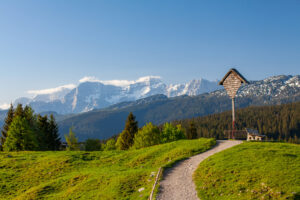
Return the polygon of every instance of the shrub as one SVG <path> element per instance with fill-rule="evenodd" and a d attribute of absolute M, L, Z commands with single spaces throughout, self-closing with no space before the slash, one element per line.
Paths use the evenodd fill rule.
<path fill-rule="evenodd" d="M 151 123 L 146 124 L 143 128 L 139 130 L 137 134 L 135 135 L 133 148 L 139 149 L 140 148 L 146 147 L 154 145 L 159 144 L 161 139 L 159 129 L 150 122 Z"/>
<path fill-rule="evenodd" d="M 100 151 L 101 149 L 101 141 L 98 139 L 87 139 L 85 142 L 85 150 L 88 151 Z"/>
<path fill-rule="evenodd" d="M 165 123 L 163 128 L 162 135 L 162 140 L 161 138 L 162 143 L 165 143 L 175 141 L 180 139 L 184 139 L 186 138 L 184 132 L 183 127 L 182 129 L 181 125 L 174 126 L 170 123 Z"/>
<path fill-rule="evenodd" d="M 115 150 L 116 148 L 116 143 L 115 139 L 111 138 L 113 139 L 109 139 L 104 146 L 104 150 L 108 151 L 111 150 Z"/>

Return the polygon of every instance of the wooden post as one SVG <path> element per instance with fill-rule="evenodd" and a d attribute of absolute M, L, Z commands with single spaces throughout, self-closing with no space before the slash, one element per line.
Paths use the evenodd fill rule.
<path fill-rule="evenodd" d="M 232 139 L 234 139 L 235 124 L 235 100 L 236 99 L 232 98 Z"/>
<path fill-rule="evenodd" d="M 235 129 L 235 97 L 238 90 L 243 83 L 245 84 L 249 83 L 237 70 L 232 68 L 229 71 L 223 78 L 219 83 L 219 85 L 223 85 L 227 92 L 227 93 L 232 100 L 232 128 L 231 135 L 230 137 L 230 132 L 228 133 L 229 137 L 229 139 L 234 139 Z"/>

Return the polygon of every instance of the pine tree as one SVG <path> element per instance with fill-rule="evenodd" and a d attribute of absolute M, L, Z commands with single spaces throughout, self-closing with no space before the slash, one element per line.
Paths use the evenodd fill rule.
<path fill-rule="evenodd" d="M 134 137 L 135 135 L 138 131 L 138 123 L 139 122 L 135 121 L 135 117 L 131 111 L 127 118 L 125 126 L 125 128 L 118 138 L 117 142 L 116 146 L 117 145 L 120 150 L 124 150 L 128 149 L 133 145 L 134 141 Z"/>
<path fill-rule="evenodd" d="M 4 144 L 4 150 L 6 151 L 10 151 L 31 150 L 35 150 L 38 146 L 37 140 L 33 131 L 28 122 L 24 117 L 16 116 L 11 123 L 11 124 L 7 133 L 7 137 L 6 140 Z"/>
<path fill-rule="evenodd" d="M 34 110 L 29 106 L 27 104 L 23 110 L 23 114 L 25 118 L 32 127 L 36 126 L 36 115 L 34 114 Z"/>
<path fill-rule="evenodd" d="M 58 126 L 52 113 L 50 116 L 49 124 L 49 128 L 48 130 L 50 134 L 50 142 L 49 149 L 52 150 L 59 150 L 59 148 L 61 144 L 61 140 L 59 136 L 58 130 Z"/>
<path fill-rule="evenodd" d="M 37 127 L 36 125 L 37 131 L 37 138 L 39 146 L 39 150 L 49 150 L 48 146 L 49 142 L 49 128 L 48 119 L 47 115 L 43 116 L 39 115 L 37 117 Z"/>
<path fill-rule="evenodd" d="M 22 104 L 18 104 L 14 112 L 14 116 L 17 117 L 15 116 L 20 116 L 22 118 L 25 116 Z"/>
<path fill-rule="evenodd" d="M 78 138 L 76 138 L 75 134 L 72 129 L 73 129 L 72 126 L 69 130 L 69 135 L 65 135 L 65 137 L 68 147 L 67 145 L 67 150 L 70 151 L 74 151 L 79 150 Z"/>
<path fill-rule="evenodd" d="M 3 148 L 5 141 L 7 137 L 7 133 L 9 129 L 10 125 L 13 120 L 14 114 L 14 109 L 12 104 L 11 104 L 4 122 L 3 128 L 1 132 L 0 143 L 0 150 L 3 150 Z"/>
<path fill-rule="evenodd" d="M 190 125 L 189 128 L 189 138 L 187 139 L 196 139 L 197 137 L 197 129 L 194 122 L 195 121 L 191 121 L 189 125 Z"/>

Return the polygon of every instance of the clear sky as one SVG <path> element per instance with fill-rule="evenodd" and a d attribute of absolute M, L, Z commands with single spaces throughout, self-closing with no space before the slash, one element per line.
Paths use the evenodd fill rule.
<path fill-rule="evenodd" d="M 85 76 L 94 76 L 101 80 L 120 79 L 134 80 L 141 76 L 154 75 L 161 76 L 166 83 L 180 83 L 195 79 L 203 78 L 211 80 L 221 79 L 230 67 L 236 67 L 248 80 L 256 80 L 279 74 L 300 74 L 300 0 L 284 0 L 280 1 L 272 0 L 225 0 L 194 0 L 162 0 L 135 0 L 79 1 L 71 0 L 67 1 L 59 0 L 30 1 L 0 0 L 0 104 L 9 102 L 20 96 L 27 96 L 26 91 L 30 90 L 51 88 L 71 83 L 77 84 L 79 79 Z"/>

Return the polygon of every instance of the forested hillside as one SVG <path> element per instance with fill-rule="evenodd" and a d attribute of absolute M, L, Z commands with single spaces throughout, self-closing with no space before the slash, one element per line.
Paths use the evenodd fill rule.
<path fill-rule="evenodd" d="M 270 139 L 281 139 L 288 140 L 296 137 L 300 138 L 300 102 L 281 105 L 271 106 L 251 106 L 247 108 L 241 109 L 236 110 L 236 125 L 238 130 L 241 130 L 245 128 L 251 128 L 258 129 L 260 133 L 264 134 Z M 227 111 L 219 114 L 215 114 L 203 117 L 198 117 L 190 119 L 175 121 L 172 123 L 181 124 L 189 133 L 190 125 L 193 121 L 197 130 L 198 137 L 210 137 L 223 138 L 223 130 L 230 130 L 232 121 L 231 115 L 231 111 Z"/>
<path fill-rule="evenodd" d="M 189 96 L 184 96 L 169 98 L 163 95 L 158 95 L 150 97 L 133 102 L 126 102 L 101 110 L 97 110 L 77 115 L 66 119 L 59 122 L 60 133 L 64 134 L 68 132 L 69 127 L 74 126 L 74 131 L 81 141 L 90 138 L 94 138 L 105 139 L 120 133 L 123 129 L 125 120 L 129 112 L 133 112 L 139 122 L 140 127 L 144 125 L 148 122 L 158 125 L 166 122 L 202 116 L 231 110 L 231 100 L 226 96 L 217 96 L 212 93 L 191 97 Z M 244 108 L 253 105 L 273 105 L 298 101 L 300 100 L 300 93 L 291 96 L 286 96 L 285 98 L 275 99 L 277 98 L 271 99 L 268 97 L 240 97 L 236 99 L 236 108 Z M 231 119 L 229 116 L 228 123 Z"/>

